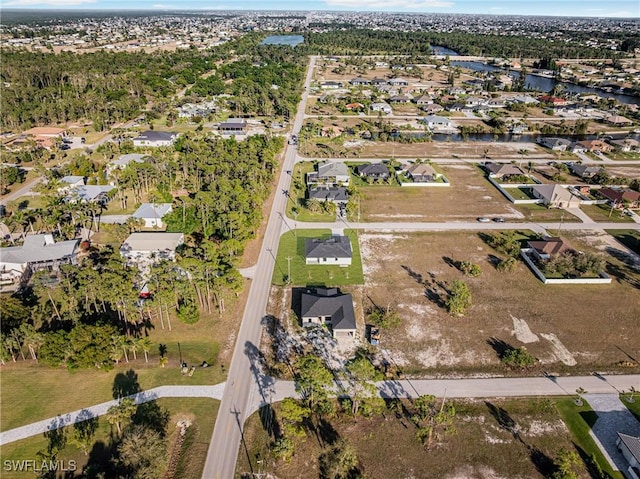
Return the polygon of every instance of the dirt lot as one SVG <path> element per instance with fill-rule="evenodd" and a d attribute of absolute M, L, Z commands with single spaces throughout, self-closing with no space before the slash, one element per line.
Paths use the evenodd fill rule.
<path fill-rule="evenodd" d="M 365 195 L 361 207 L 361 220 L 371 222 L 376 222 L 393 220 L 404 221 L 468 221 L 480 216 L 500 216 L 514 220 L 523 218 L 522 214 L 492 185 L 484 178 L 477 167 L 468 164 L 439 166 L 452 185 L 447 188 L 433 187 L 402 187 L 382 186 L 362 187 L 358 189 Z"/>
<path fill-rule="evenodd" d="M 618 363 L 640 357 L 640 339 L 637 335 L 637 319 L 640 315 L 640 275 L 607 253 L 608 271 L 615 279 L 611 285 L 545 285 L 538 281 L 522 262 L 514 273 L 498 273 L 489 261 L 492 255 L 500 256 L 475 234 L 434 233 L 405 235 L 377 234 L 362 234 L 360 239 L 366 282 L 363 294 L 379 305 L 397 307 L 405 321 L 398 329 L 383 332 L 381 344 L 393 360 L 409 372 L 444 375 L 448 373 L 505 374 L 497 359 L 501 341 L 517 347 L 525 345 L 542 364 L 538 367 L 563 372 L 571 372 L 616 369 Z M 453 279 L 464 279 L 472 291 L 473 305 L 464 318 L 451 318 L 441 305 L 447 295 L 445 289 Z M 478 278 L 466 278 L 450 263 L 466 259 L 480 265 L 483 272 Z M 576 236 L 570 240 L 575 248 L 585 251 L 607 248 L 597 238 Z"/>
<path fill-rule="evenodd" d="M 549 477 L 552 463 L 561 449 L 574 450 L 571 435 L 559 418 L 551 400 L 529 400 L 525 401 L 460 402 L 455 404 L 457 415 L 454 424 L 457 433 L 445 437 L 429 451 L 415 439 L 415 427 L 402 412 L 385 412 L 384 417 L 376 417 L 370 420 L 345 418 L 331 419 L 320 432 L 320 437 L 330 431 L 331 435 L 344 439 L 356 449 L 361 471 L 373 479 L 402 478 L 484 479 L 531 478 Z M 247 457 L 263 457 L 260 466 L 253 461 L 254 472 L 261 470 L 281 479 L 319 476 L 318 456 L 321 451 L 321 440 L 309 433 L 306 439 L 297 443 L 295 455 L 290 463 L 273 460 L 267 446 L 269 439 L 257 414 L 249 419 L 245 432 L 248 451 L 239 455 L 238 473 L 250 471 Z M 580 477 L 588 477 L 583 465 L 578 468 Z"/>

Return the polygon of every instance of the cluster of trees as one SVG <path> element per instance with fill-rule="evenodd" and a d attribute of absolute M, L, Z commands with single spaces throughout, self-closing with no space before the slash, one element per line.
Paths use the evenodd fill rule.
<path fill-rule="evenodd" d="M 606 265 L 606 261 L 602 255 L 590 253 L 571 251 L 567 251 L 553 256 L 549 259 L 542 262 L 541 266 L 544 273 L 548 275 L 557 275 L 563 277 L 581 277 L 587 275 L 597 275 L 605 270 Z"/>
<path fill-rule="evenodd" d="M 394 54 L 427 55 L 431 54 L 431 45 L 443 46 L 458 52 L 463 55 L 481 55 L 499 57 L 536 58 L 609 58 L 612 53 L 603 49 L 584 46 L 578 42 L 555 42 L 551 40 L 526 36 L 488 34 L 482 35 L 458 31 L 454 32 L 419 31 L 413 32 L 360 29 L 353 26 L 346 28 L 342 25 L 337 25 L 329 31 L 321 33 L 310 33 L 306 35 L 308 49 L 313 53 L 334 55 L 339 54 Z"/>
<path fill-rule="evenodd" d="M 8 190 L 8 187 L 18 182 L 22 182 L 22 176 L 18 167 L 14 166 L 2 165 L 0 167 L 0 194 L 6 194 Z"/>
<path fill-rule="evenodd" d="M 467 310 L 472 306 L 472 296 L 471 291 L 467 284 L 460 280 L 454 280 L 450 288 L 449 293 L 445 301 L 445 307 L 451 316 L 463 316 Z"/>
<path fill-rule="evenodd" d="M 211 311 L 216 305 L 223 313 L 225 296 L 239 292 L 243 283 L 236 266 L 246 240 L 253 236 L 260 223 L 262 205 L 269 193 L 269 187 L 277 164 L 275 156 L 283 148 L 282 139 L 254 136 L 241 143 L 194 134 L 183 136 L 177 144 L 175 152 L 163 151 L 157 152 L 158 162 L 132 163 L 118 176 L 119 188 L 133 190 L 136 194 L 155 191 L 160 197 L 177 187 L 186 187 L 195 193 L 181 197 L 175 211 L 165 218 L 169 231 L 183 232 L 188 239 L 178 253 L 177 263 L 161 262 L 153 267 L 146 279 L 153 298 L 141 306 L 138 296 L 142 283 L 138 270 L 126 266 L 119 253 L 108 247 L 90 250 L 80 265 L 62 266 L 58 282 L 50 284 L 47 276 L 33 281 L 33 288 L 2 304 L 3 319 L 2 332 L 7 338 L 15 334 L 23 321 L 31 324 L 42 337 L 37 343 L 43 362 L 52 365 L 64 364 L 70 368 L 112 368 L 131 347 L 136 348 L 127 337 L 142 335 L 152 317 L 159 318 L 164 329 L 164 316 L 168 322 L 174 312 L 183 322 L 192 323 L 198 320 L 200 311 Z M 45 231 L 54 231 L 62 238 L 75 237 L 77 227 L 94 223 L 100 205 L 67 203 L 53 187 L 44 196 L 47 206 L 38 210 L 17 210 L 11 218 L 15 223 L 42 225 Z M 7 346 L 3 340 L 3 357 L 6 361 L 27 346 L 24 341 Z M 90 167 L 79 161 L 74 171 Z"/>
<path fill-rule="evenodd" d="M 310 433 L 314 434 L 323 447 L 318 459 L 322 478 L 338 478 L 363 477 L 355 449 L 332 428 L 331 420 L 337 417 L 348 417 L 357 420 L 361 417 L 370 419 L 381 414 L 387 409 L 395 411 L 396 415 L 406 415 L 416 425 L 416 438 L 429 449 L 434 442 L 455 431 L 453 424 L 456 413 L 454 405 L 449 402 L 439 401 L 432 395 L 419 396 L 408 407 L 397 400 L 386 402 L 379 396 L 375 382 L 381 380 L 382 375 L 371 362 L 371 358 L 365 350 L 359 350 L 343 369 L 340 379 L 341 395 L 345 397 L 339 401 L 339 408 L 330 396 L 337 373 L 330 371 L 316 355 L 303 355 L 294 363 L 296 390 L 303 399 L 286 398 L 281 403 L 275 436 L 270 448 L 276 458 L 289 461 Z"/>

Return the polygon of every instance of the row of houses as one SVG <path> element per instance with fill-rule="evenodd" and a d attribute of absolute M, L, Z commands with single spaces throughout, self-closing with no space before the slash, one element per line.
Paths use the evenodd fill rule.
<path fill-rule="evenodd" d="M 564 138 L 552 137 L 542 137 L 539 141 L 541 145 L 546 147 L 554 151 L 569 151 L 574 153 L 595 152 L 600 152 L 605 153 L 617 150 L 625 152 L 640 151 L 640 142 L 634 138 L 617 139 L 609 138 L 605 140 L 596 139 L 573 142 Z"/>

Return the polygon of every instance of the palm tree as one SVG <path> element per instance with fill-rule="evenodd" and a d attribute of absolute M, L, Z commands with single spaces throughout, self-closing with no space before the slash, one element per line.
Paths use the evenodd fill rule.
<path fill-rule="evenodd" d="M 139 339 L 134 337 L 130 337 L 128 340 L 128 346 L 127 344 L 128 349 L 133 355 L 133 359 L 137 361 L 137 352 L 140 348 Z"/>
<path fill-rule="evenodd" d="M 165 356 L 160 356 L 159 359 L 159 364 L 163 369 L 168 363 L 168 358 Z"/>
<path fill-rule="evenodd" d="M 145 356 L 145 362 L 148 363 L 148 354 L 153 344 L 149 338 L 147 337 L 143 337 L 138 340 L 138 344 L 143 351 Z"/>

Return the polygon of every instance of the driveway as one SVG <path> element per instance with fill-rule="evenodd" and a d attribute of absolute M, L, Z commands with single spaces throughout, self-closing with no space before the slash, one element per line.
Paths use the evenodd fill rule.
<path fill-rule="evenodd" d="M 598 416 L 598 417 L 590 432 L 591 436 L 609 462 L 612 466 L 614 470 L 624 471 L 629 467 L 623 455 L 618 450 L 616 445 L 617 433 L 620 432 L 636 437 L 640 435 L 640 424 L 636 419 L 620 400 L 618 394 L 587 394 L 583 396 Z"/>

